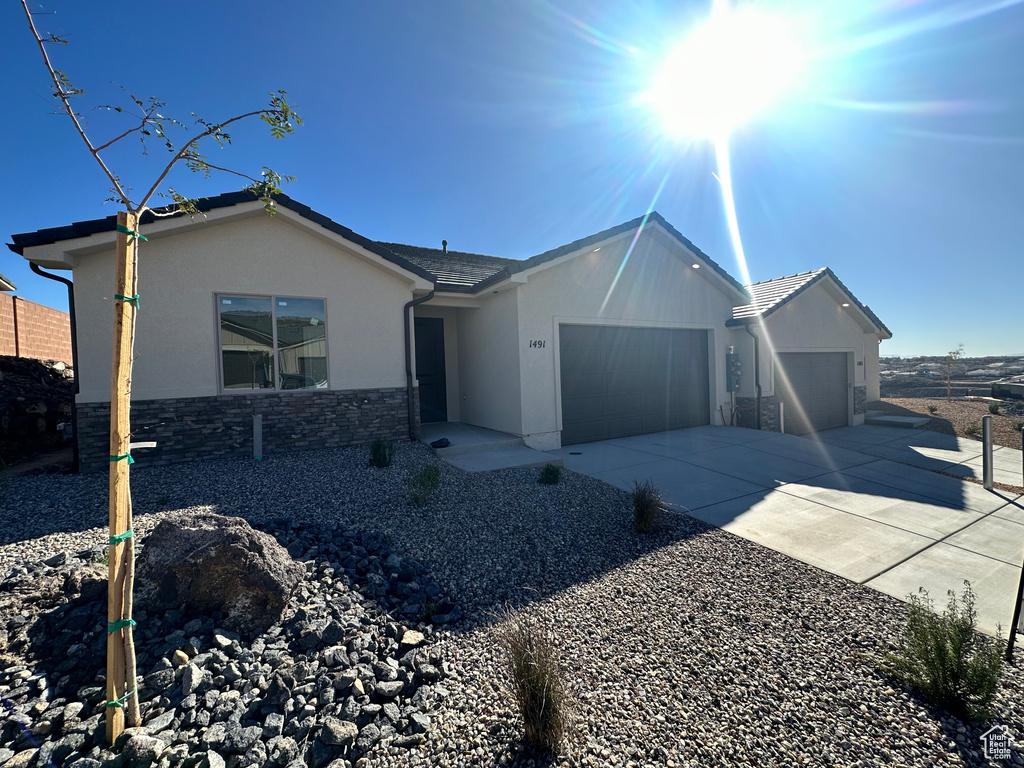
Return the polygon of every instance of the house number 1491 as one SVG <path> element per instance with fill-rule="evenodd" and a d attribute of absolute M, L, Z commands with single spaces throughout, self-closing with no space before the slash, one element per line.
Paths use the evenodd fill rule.
<path fill-rule="evenodd" d="M 546 340 L 529 340 L 529 348 L 542 348 L 546 347 Z"/>

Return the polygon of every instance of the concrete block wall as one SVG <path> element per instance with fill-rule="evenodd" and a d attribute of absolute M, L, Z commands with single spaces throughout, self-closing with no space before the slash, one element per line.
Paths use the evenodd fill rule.
<path fill-rule="evenodd" d="M 223 457 L 253 457 L 253 415 L 262 414 L 263 456 L 294 450 L 344 447 L 369 443 L 376 438 L 403 440 L 409 437 L 406 388 L 388 388 L 343 391 L 315 390 L 300 392 L 238 394 L 205 397 L 134 401 L 131 408 L 131 425 L 138 441 L 157 441 L 157 448 L 136 450 L 135 457 L 139 465 L 162 465 Z M 78 404 L 78 428 L 81 471 L 105 471 L 109 466 L 109 429 L 110 407 L 108 402 L 91 402 Z M 417 415 L 415 431 L 419 429 Z"/>
<path fill-rule="evenodd" d="M 17 356 L 45 360 L 60 360 L 70 365 L 72 361 L 71 345 L 70 316 L 66 313 L 8 294 L 0 294 L 0 355 Z"/>
<path fill-rule="evenodd" d="M 0 293 L 0 355 L 17 356 L 17 347 L 14 310 L 14 297 L 6 293 Z"/>

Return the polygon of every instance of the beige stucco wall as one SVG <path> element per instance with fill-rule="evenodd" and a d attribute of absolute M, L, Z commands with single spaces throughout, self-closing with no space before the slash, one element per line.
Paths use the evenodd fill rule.
<path fill-rule="evenodd" d="M 632 233 L 602 246 L 600 251 L 588 253 L 534 274 L 518 288 L 519 318 L 518 354 L 521 368 L 523 418 L 521 432 L 530 446 L 548 450 L 560 446 L 559 323 L 605 324 L 702 329 L 710 331 L 709 355 L 713 378 L 709 388 L 712 423 L 717 423 L 718 405 L 727 401 L 723 361 L 729 336 L 724 324 L 731 315 L 732 300 L 707 279 L 708 269 L 692 269 L 693 258 L 681 245 L 658 228 L 650 227 L 642 234 L 624 267 L 623 260 L 632 239 Z M 530 340 L 545 342 L 543 347 L 530 347 Z M 621 266 L 622 271 L 616 284 L 616 275 Z"/>
<path fill-rule="evenodd" d="M 435 307 L 427 303 L 414 307 L 414 317 L 439 318 L 443 320 L 444 333 L 445 361 L 446 397 L 448 421 L 453 422 L 460 421 L 460 406 L 461 398 L 459 376 L 458 321 L 457 315 L 459 310 L 449 307 Z"/>
<path fill-rule="evenodd" d="M 863 415 L 854 416 L 852 386 L 866 384 L 868 400 L 877 399 L 878 387 L 878 340 L 874 333 L 866 332 L 850 311 L 857 312 L 856 307 L 842 308 L 842 298 L 827 289 L 824 280 L 805 290 L 765 319 L 763 328 L 754 326 L 753 330 L 761 338 L 760 363 L 762 395 L 770 395 L 775 393 L 775 354 L 789 352 L 852 352 L 849 364 L 850 397 L 849 402 L 851 424 L 863 423 Z M 743 363 L 742 395 L 752 397 L 755 393 L 753 370 L 753 342 L 745 331 L 738 327 L 734 332 L 734 341 Z"/>
<path fill-rule="evenodd" d="M 250 217 L 221 222 L 198 222 L 173 234 L 153 238 L 140 249 L 139 286 L 142 307 L 138 316 L 133 400 L 216 395 L 219 391 L 219 356 L 215 293 L 291 296 L 326 299 L 329 382 L 332 390 L 405 386 L 402 305 L 413 297 L 409 280 L 370 263 L 307 230 L 283 214 L 272 218 L 258 213 Z M 109 400 L 113 309 L 114 251 L 78 257 L 74 277 L 79 334 L 81 402 Z"/>
<path fill-rule="evenodd" d="M 509 290 L 491 296 L 478 308 L 457 309 L 460 394 L 460 417 L 463 422 L 514 434 L 522 434 L 522 408 L 518 343 L 519 311 L 518 300 L 515 290 Z"/>
<path fill-rule="evenodd" d="M 879 341 L 876 336 L 872 334 L 865 338 L 865 348 L 864 371 L 867 387 L 867 402 L 872 402 L 880 399 L 880 388 Z"/>

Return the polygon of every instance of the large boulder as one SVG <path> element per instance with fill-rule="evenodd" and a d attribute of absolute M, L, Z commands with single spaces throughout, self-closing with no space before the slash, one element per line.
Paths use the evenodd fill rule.
<path fill-rule="evenodd" d="M 173 610 L 184 605 L 187 612 L 207 614 L 220 611 L 223 617 L 220 623 L 226 628 L 250 634 L 260 632 L 281 619 L 290 597 L 305 575 L 305 566 L 292 560 L 287 551 L 270 535 L 255 530 L 243 519 L 210 514 L 172 516 L 160 522 L 147 539 L 138 566 L 139 603 L 149 612 Z"/>

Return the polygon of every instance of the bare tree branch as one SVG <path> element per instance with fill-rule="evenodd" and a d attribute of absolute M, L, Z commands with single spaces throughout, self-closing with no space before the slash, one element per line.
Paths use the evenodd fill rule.
<path fill-rule="evenodd" d="M 102 151 L 135 132 L 143 130 L 150 121 L 153 111 L 149 110 L 141 120 L 140 125 L 137 126 L 126 131 L 117 137 L 94 149 L 94 153 L 98 153 Z"/>
<path fill-rule="evenodd" d="M 71 105 L 64 84 L 54 68 L 45 49 L 45 42 L 38 33 L 32 17 L 32 13 L 28 6 L 28 0 L 20 0 L 27 20 L 55 87 L 55 94 L 62 102 L 66 113 L 72 120 L 78 132 L 88 149 L 112 183 L 129 211 L 134 210 L 129 199 L 121 187 L 116 177 L 110 170 L 99 156 L 87 135 L 75 111 Z"/>
<path fill-rule="evenodd" d="M 213 125 L 187 142 L 174 156 L 164 169 L 153 185 L 140 201 L 140 208 L 145 206 L 149 199 L 154 195 L 176 163 L 197 148 L 199 141 L 221 131 L 226 126 L 247 118 L 274 114 L 273 110 L 265 109 L 247 113 L 231 118 L 225 122 Z"/>

